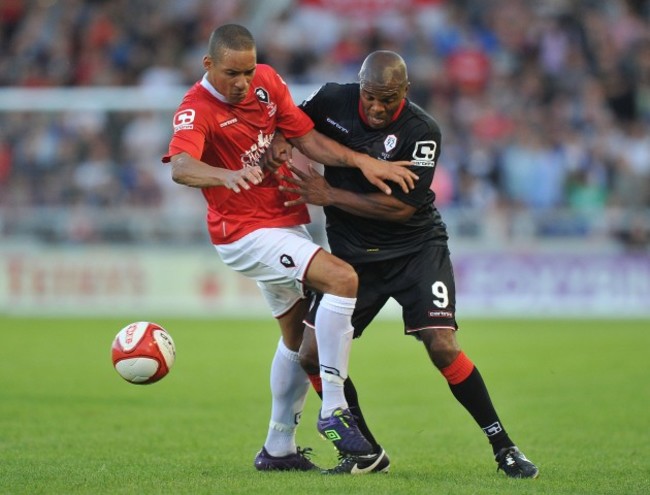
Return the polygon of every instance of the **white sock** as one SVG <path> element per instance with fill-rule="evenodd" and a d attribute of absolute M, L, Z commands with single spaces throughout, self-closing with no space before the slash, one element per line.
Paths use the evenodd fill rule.
<path fill-rule="evenodd" d="M 295 433 L 304 405 L 310 382 L 306 374 L 300 365 L 298 353 L 288 349 L 280 338 L 272 363 L 270 377 L 270 382 L 272 397 L 272 409 L 268 432 L 264 446 L 270 455 L 278 457 L 296 452 Z"/>
<path fill-rule="evenodd" d="M 322 382 L 322 399 L 321 418 L 331 417 L 333 411 L 338 408 L 347 409 L 348 405 L 344 395 L 344 381 L 347 377 L 350 351 L 353 334 L 351 319 L 357 298 L 348 298 L 325 294 L 320 303 L 315 319 L 315 333 L 318 347 L 320 366 L 320 375 Z"/>

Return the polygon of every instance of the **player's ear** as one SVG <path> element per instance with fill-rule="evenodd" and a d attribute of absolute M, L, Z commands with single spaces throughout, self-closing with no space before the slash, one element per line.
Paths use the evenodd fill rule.
<path fill-rule="evenodd" d="M 213 61 L 212 57 L 208 55 L 204 55 L 202 62 L 203 66 L 203 67 L 207 72 L 213 65 Z"/>

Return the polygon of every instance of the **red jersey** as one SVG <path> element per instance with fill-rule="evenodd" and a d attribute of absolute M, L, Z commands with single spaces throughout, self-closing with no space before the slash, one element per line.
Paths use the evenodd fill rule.
<path fill-rule="evenodd" d="M 270 145 L 277 128 L 288 138 L 303 136 L 313 128 L 313 123 L 294 103 L 287 86 L 274 69 L 267 65 L 258 63 L 248 96 L 241 103 L 234 105 L 227 103 L 205 78 L 195 84 L 185 95 L 174 117 L 174 132 L 169 147 L 168 155 L 163 158 L 163 162 L 169 162 L 171 156 L 184 152 L 212 166 L 233 170 L 255 165 Z M 265 169 L 263 182 L 238 193 L 221 186 L 201 188 L 207 203 L 207 220 L 210 237 L 214 244 L 225 244 L 230 243 L 257 229 L 273 227 L 286 227 L 309 223 L 310 219 L 306 206 L 285 207 L 284 202 L 297 196 L 280 192 L 278 187 L 282 182 L 272 173 Z M 290 175 L 289 169 L 284 164 L 279 171 L 285 175 Z"/>

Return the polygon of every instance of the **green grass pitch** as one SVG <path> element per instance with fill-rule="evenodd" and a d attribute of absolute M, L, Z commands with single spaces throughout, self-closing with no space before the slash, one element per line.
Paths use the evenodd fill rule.
<path fill-rule="evenodd" d="M 441 375 L 431 366 L 421 344 L 402 334 L 399 322 L 378 321 L 353 345 L 350 372 L 358 388 L 367 419 L 393 461 L 389 475 L 327 477 L 316 473 L 259 473 L 252 468 L 253 457 L 265 439 L 270 410 L 269 366 L 279 335 L 275 321 L 164 319 L 158 321 L 174 336 L 178 359 L 169 376 L 155 385 L 131 386 L 117 375 L 110 362 L 110 345 L 115 334 L 130 319 L 35 319 L 0 316 L 0 494 L 276 494 L 538 494 L 650 494 L 650 321 L 522 320 L 461 320 L 460 343 L 484 376 L 500 417 L 515 442 L 542 470 L 538 480 L 511 480 L 498 473 L 485 437 L 450 393 Z M 311 391 L 298 433 L 299 445 L 314 447 L 316 463 L 330 468 L 337 461 L 333 447 L 317 435 L 315 423 L 319 400 Z"/>

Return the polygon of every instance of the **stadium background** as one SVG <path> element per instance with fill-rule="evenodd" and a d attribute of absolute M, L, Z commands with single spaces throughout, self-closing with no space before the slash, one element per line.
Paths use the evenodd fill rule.
<path fill-rule="evenodd" d="M 443 148 L 434 183 L 438 205 L 449 228 L 457 279 L 460 317 L 539 316 L 650 317 L 650 2 L 640 0 L 526 1 L 359 0 L 237 1 L 233 0 L 39 1 L 4 0 L 0 5 L 0 313 L 15 315 L 64 315 L 229 316 L 268 316 L 255 285 L 222 267 L 208 242 L 203 222 L 204 208 L 199 192 L 173 184 L 160 160 L 170 137 L 172 113 L 185 89 L 201 76 L 201 59 L 210 30 L 226 21 L 248 25 L 258 41 L 259 61 L 272 64 L 284 77 L 298 102 L 325 81 L 354 81 L 361 61 L 370 50 L 385 48 L 400 52 L 410 66 L 411 99 L 431 112 L 443 127 Z M 322 243 L 322 215 L 313 209 L 312 233 Z M 395 316 L 397 309 L 390 306 L 383 315 Z"/>
<path fill-rule="evenodd" d="M 283 493 L 387 495 L 445 493 L 483 495 L 650 494 L 647 349 L 650 345 L 650 278 L 648 178 L 650 174 L 650 9 L 648 1 L 598 0 L 294 0 L 0 0 L 0 481 L 1 494 L 242 494 Z M 247 25 L 259 41 L 260 59 L 278 67 L 298 102 L 326 80 L 352 81 L 366 52 L 381 47 L 397 50 L 409 61 L 413 100 L 432 112 L 443 128 L 443 149 L 434 186 L 452 237 L 451 248 L 456 270 L 462 344 L 488 381 L 490 392 L 511 436 L 541 469 L 540 479 L 525 485 L 498 475 L 484 440 L 414 340 L 403 337 L 392 306 L 354 348 L 350 366 L 368 418 L 392 459 L 390 476 L 326 477 L 294 472 L 268 478 L 251 467 L 265 434 L 269 416 L 268 366 L 278 340 L 277 328 L 252 284 L 220 266 L 204 231 L 204 207 L 199 192 L 173 184 L 160 160 L 170 136 L 172 113 L 185 89 L 201 76 L 200 61 L 209 32 L 218 24 L 234 21 Z M 172 333 L 179 352 L 171 376 L 151 387 L 128 386 L 112 369 L 109 348 L 118 329 L 136 319 L 157 321 Z M 319 466 L 335 465 L 336 451 L 312 428 L 320 403 L 312 393 L 306 404 L 298 437 L 301 446 L 314 447 Z M 322 217 L 314 210 L 313 234 L 322 241 Z"/>

